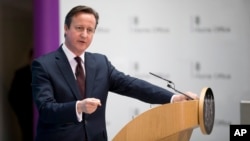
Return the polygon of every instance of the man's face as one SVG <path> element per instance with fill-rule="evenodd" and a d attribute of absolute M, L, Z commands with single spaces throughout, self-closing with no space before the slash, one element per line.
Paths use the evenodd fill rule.
<path fill-rule="evenodd" d="M 70 27 L 64 26 L 65 34 L 65 43 L 68 48 L 76 55 L 80 55 L 81 54 L 88 48 L 92 41 L 95 31 L 96 21 L 94 15 L 86 13 L 79 13 L 73 17 L 72 18 L 71 24 Z"/>

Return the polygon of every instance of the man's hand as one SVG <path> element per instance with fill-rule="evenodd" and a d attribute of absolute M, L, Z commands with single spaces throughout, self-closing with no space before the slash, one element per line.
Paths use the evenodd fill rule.
<path fill-rule="evenodd" d="M 186 96 L 182 94 L 177 94 L 173 96 L 172 103 L 177 102 L 185 101 L 190 100 L 192 100 L 188 97 L 194 98 L 192 99 L 194 100 L 198 100 L 199 98 L 197 94 L 190 92 L 186 92 L 185 94 L 189 96 L 189 97 Z"/>
<path fill-rule="evenodd" d="M 84 99 L 78 102 L 77 107 L 77 112 L 80 113 L 84 113 L 91 114 L 96 111 L 97 107 L 102 105 L 101 104 L 101 103 L 99 99 L 93 98 L 87 98 L 85 99 Z"/>

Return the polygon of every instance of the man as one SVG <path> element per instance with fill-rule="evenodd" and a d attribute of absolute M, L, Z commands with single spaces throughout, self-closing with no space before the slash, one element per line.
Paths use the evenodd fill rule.
<path fill-rule="evenodd" d="M 18 121 L 21 131 L 22 141 L 32 141 L 33 139 L 33 102 L 31 86 L 31 62 L 33 58 L 33 51 L 34 50 L 30 49 L 28 57 L 30 57 L 28 59 L 29 63 L 15 71 L 15 74 L 13 79 L 11 85 L 8 96 L 9 103 L 17 117 Z"/>
<path fill-rule="evenodd" d="M 105 120 L 105 112 L 107 96 L 109 91 L 138 99 L 142 101 L 154 104 L 162 104 L 172 102 L 182 101 L 188 99 L 184 95 L 178 94 L 174 96 L 171 92 L 142 80 L 126 75 L 118 70 L 113 66 L 105 55 L 95 53 L 85 52 L 91 43 L 96 29 L 97 28 L 99 16 L 97 12 L 88 6 L 75 6 L 66 16 L 64 29 L 65 41 L 59 48 L 59 49 L 53 52 L 35 59 L 32 64 L 32 89 L 34 97 L 39 113 L 36 141 L 52 141 L 56 140 L 65 141 L 108 141 L 107 136 Z M 197 99 L 197 95 L 192 93 L 187 93 L 194 98 Z M 84 79 L 82 84 L 77 83 L 79 79 Z M 84 88 L 83 96 L 81 94 L 81 89 Z M 78 64 L 76 57 L 78 57 L 80 63 Z M 77 78 L 80 74 L 84 76 Z M 77 69 L 81 65 L 82 69 Z"/>

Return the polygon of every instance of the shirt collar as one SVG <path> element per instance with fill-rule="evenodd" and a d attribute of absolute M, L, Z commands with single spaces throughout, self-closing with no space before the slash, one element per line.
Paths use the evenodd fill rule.
<path fill-rule="evenodd" d="M 66 55 L 70 63 L 72 60 L 76 60 L 74 58 L 77 56 L 67 48 L 69 47 L 66 47 L 65 43 L 64 45 L 63 43 L 62 48 Z M 84 57 L 85 59 L 84 55 L 85 57 L 85 52 L 79 56 L 82 60 L 84 63 Z"/>

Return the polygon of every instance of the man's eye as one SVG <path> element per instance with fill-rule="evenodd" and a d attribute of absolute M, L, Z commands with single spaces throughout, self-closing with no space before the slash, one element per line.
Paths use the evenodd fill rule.
<path fill-rule="evenodd" d="M 87 29 L 87 31 L 91 33 L 94 32 L 94 29 Z"/>
<path fill-rule="evenodd" d="M 76 28 L 78 31 L 82 31 L 84 29 L 81 27 L 77 27 Z"/>
<path fill-rule="evenodd" d="M 90 33 L 94 33 L 95 31 L 95 29 L 91 28 L 85 28 L 80 26 L 76 26 L 75 29 L 79 32 L 87 31 L 85 32 Z"/>

